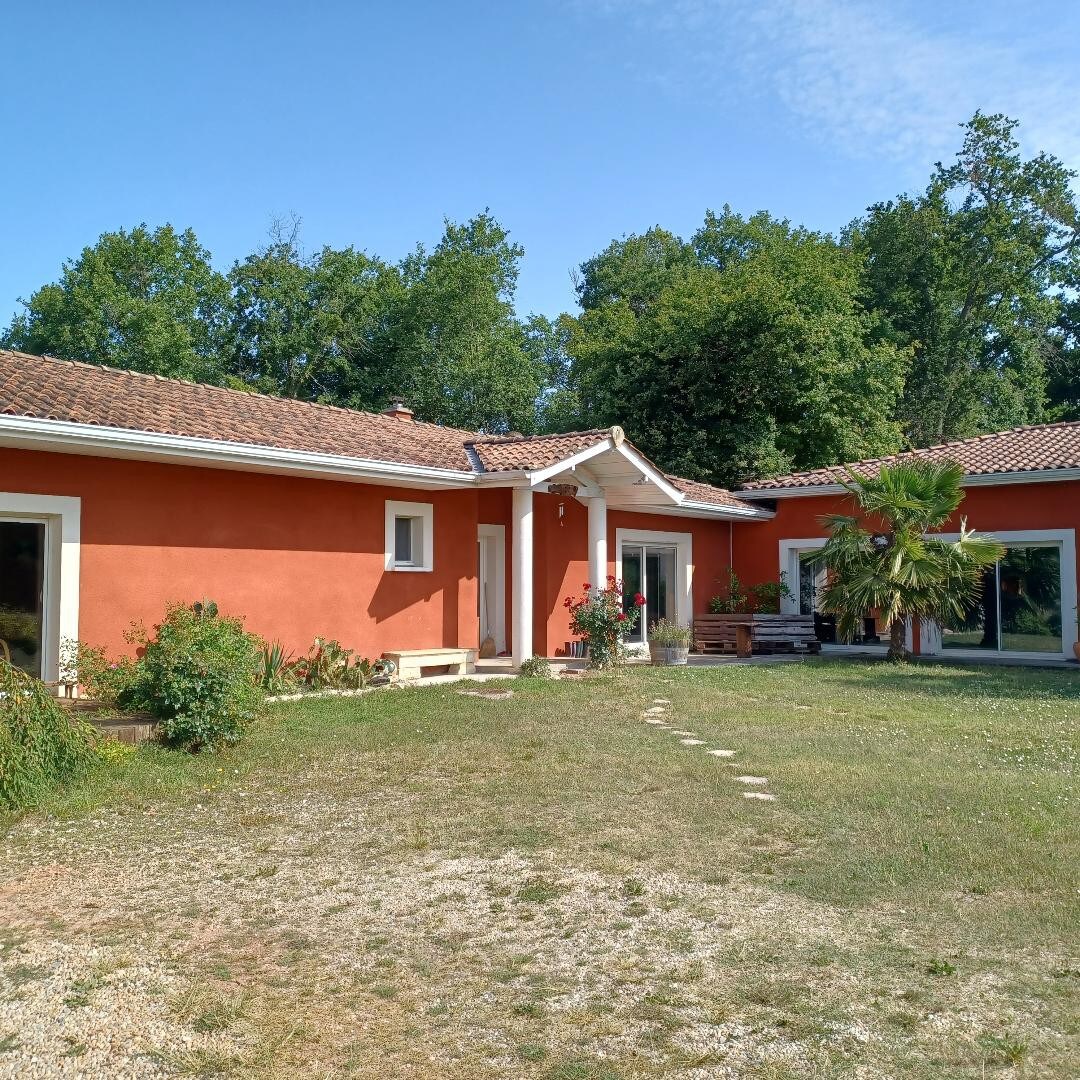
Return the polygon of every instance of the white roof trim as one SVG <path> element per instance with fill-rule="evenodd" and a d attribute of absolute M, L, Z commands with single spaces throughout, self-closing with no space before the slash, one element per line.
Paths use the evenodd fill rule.
<path fill-rule="evenodd" d="M 666 495 L 677 505 L 684 502 L 686 495 L 672 484 L 653 466 L 639 454 L 624 442 L 616 446 L 617 451 L 636 467 Z"/>
<path fill-rule="evenodd" d="M 571 469 L 615 448 L 614 440 L 609 436 L 598 436 L 597 443 L 578 452 L 549 466 L 527 473 L 531 486 L 535 487 L 567 470 Z"/>
<path fill-rule="evenodd" d="M 477 477 L 472 472 L 363 459 L 347 456 L 291 450 L 273 447 L 34 418 L 0 415 L 0 445 L 104 456 L 134 456 L 175 463 L 227 468 L 316 474 L 343 479 L 406 483 L 423 486 L 462 486 L 475 484 Z"/>
<path fill-rule="evenodd" d="M 1026 483 L 1043 483 L 1076 480 L 1080 479 L 1080 468 L 1025 470 L 984 474 L 966 474 L 960 483 L 962 487 L 999 486 Z M 746 500 L 840 494 L 847 491 L 842 485 L 834 483 L 742 490 L 733 493 L 739 498 Z"/>

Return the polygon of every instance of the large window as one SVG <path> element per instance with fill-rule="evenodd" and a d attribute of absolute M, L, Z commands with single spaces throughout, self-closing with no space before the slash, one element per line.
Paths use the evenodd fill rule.
<path fill-rule="evenodd" d="M 1061 652 L 1063 648 L 1061 549 L 1057 544 L 1007 545 L 1005 557 L 983 575 L 979 594 L 962 618 L 946 621 L 942 626 L 942 648 L 977 649 L 1010 652 Z"/>
<path fill-rule="evenodd" d="M 46 524 L 42 522 L 0 519 L 0 638 L 5 644 L 13 665 L 39 677 L 43 675 L 44 630 L 45 606 Z"/>

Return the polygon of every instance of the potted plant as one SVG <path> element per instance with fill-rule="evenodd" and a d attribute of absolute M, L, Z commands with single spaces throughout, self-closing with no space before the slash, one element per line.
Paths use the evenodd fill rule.
<path fill-rule="evenodd" d="M 693 635 L 691 628 L 667 619 L 659 619 L 649 627 L 648 638 L 652 666 L 677 666 L 686 665 Z"/>
<path fill-rule="evenodd" d="M 1080 640 L 1078 640 L 1073 642 L 1072 647 L 1076 660 L 1080 663 Z M 1075 609 L 1077 618 L 1076 618 L 1078 629 L 1080 629 L 1080 605 Z"/>

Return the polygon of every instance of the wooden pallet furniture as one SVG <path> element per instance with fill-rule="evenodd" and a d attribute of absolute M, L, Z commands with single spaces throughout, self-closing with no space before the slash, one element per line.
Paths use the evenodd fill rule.
<path fill-rule="evenodd" d="M 696 616 L 694 620 L 694 651 L 699 652 L 735 653 L 740 656 L 760 654 L 804 652 L 819 653 L 821 647 L 815 632 L 813 616 L 782 614 L 709 614 Z"/>

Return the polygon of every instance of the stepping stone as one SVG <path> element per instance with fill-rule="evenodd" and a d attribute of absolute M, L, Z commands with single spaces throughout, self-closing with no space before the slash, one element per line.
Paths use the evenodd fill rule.
<path fill-rule="evenodd" d="M 645 717 L 645 723 L 651 725 L 664 728 L 668 727 L 667 723 L 662 719 L 655 717 Z"/>
<path fill-rule="evenodd" d="M 705 752 L 710 755 L 721 758 L 727 758 L 735 756 L 737 752 L 733 750 L 723 749 L 712 749 Z"/>
<path fill-rule="evenodd" d="M 683 746 L 695 746 L 704 745 L 704 740 L 693 738 L 682 738 L 680 741 Z"/>
<path fill-rule="evenodd" d="M 512 697 L 515 692 L 511 689 L 502 689 L 498 690 L 459 690 L 458 693 L 464 696 L 474 697 L 489 700 L 503 700 Z"/>
<path fill-rule="evenodd" d="M 671 704 L 670 699 L 660 698 L 654 698 L 652 703 L 655 705 L 667 705 Z"/>
<path fill-rule="evenodd" d="M 694 731 L 682 730 L 677 730 L 673 729 L 673 733 L 679 736 L 692 737 L 697 736 L 698 733 Z"/>
<path fill-rule="evenodd" d="M 656 706 L 645 709 L 645 715 L 659 715 L 665 713 L 666 709 L 662 706 Z"/>
<path fill-rule="evenodd" d="M 759 792 L 744 792 L 743 797 L 747 799 L 766 801 L 775 801 L 776 797 L 775 795 L 769 793 Z"/>
<path fill-rule="evenodd" d="M 747 775 L 732 778 L 737 782 L 743 783 L 748 785 L 759 786 L 767 784 L 769 778 Z"/>

